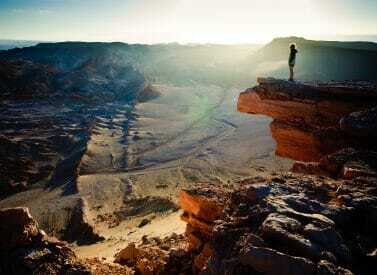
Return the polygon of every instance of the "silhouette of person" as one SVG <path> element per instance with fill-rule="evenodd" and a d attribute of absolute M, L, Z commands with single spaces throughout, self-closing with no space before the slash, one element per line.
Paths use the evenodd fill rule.
<path fill-rule="evenodd" d="M 293 42 L 289 47 L 290 47 L 290 51 L 289 60 L 288 65 L 289 63 L 290 74 L 289 81 L 293 81 L 294 79 L 294 68 L 296 60 L 296 55 L 298 51 L 297 52 L 296 46 Z"/>

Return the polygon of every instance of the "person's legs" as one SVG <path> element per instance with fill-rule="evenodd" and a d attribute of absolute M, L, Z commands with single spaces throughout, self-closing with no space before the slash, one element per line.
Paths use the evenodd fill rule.
<path fill-rule="evenodd" d="M 293 81 L 294 76 L 294 72 L 293 68 L 295 68 L 293 66 L 289 66 L 290 74 L 289 80 L 292 81 Z"/>

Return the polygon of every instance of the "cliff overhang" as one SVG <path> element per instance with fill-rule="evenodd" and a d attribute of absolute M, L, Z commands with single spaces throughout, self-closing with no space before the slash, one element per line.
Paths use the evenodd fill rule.
<path fill-rule="evenodd" d="M 265 115 L 270 117 L 274 120 L 270 125 L 272 135 L 276 142 L 276 155 L 298 161 L 294 166 L 295 171 L 315 173 L 337 176 L 344 171 L 344 167 L 338 164 L 339 170 L 331 169 L 329 160 L 339 159 L 340 154 L 344 160 L 351 158 L 344 156 L 352 151 L 352 156 L 357 156 L 357 163 L 368 162 L 368 166 L 375 166 L 368 153 L 359 153 L 377 151 L 375 140 L 377 133 L 377 86 L 373 83 L 362 81 L 325 82 L 295 82 L 271 78 L 257 78 L 258 85 L 241 93 L 238 100 L 237 109 L 241 112 L 258 115 Z M 354 150 L 360 152 L 356 154 Z"/>

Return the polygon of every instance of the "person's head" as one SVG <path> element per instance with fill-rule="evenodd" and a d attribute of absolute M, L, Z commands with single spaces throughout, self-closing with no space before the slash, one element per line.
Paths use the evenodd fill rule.
<path fill-rule="evenodd" d="M 296 48 L 296 44 L 295 43 L 291 43 L 289 47 L 290 47 L 291 51 L 292 50 Z"/>

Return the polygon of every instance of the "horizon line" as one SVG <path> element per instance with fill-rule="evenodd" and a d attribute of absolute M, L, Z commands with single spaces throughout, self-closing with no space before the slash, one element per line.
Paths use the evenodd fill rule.
<path fill-rule="evenodd" d="M 351 40 L 344 40 L 340 39 L 338 40 L 334 40 L 325 38 L 319 39 L 318 37 L 314 38 L 308 38 L 301 36 L 294 35 L 288 36 L 278 36 L 271 39 L 266 42 L 238 42 L 230 43 L 222 42 L 181 42 L 177 41 L 161 42 L 152 43 L 142 42 L 130 42 L 118 40 L 62 40 L 55 40 L 23 39 L 16 39 L 0 38 L 0 41 L 25 42 L 35 42 L 39 44 L 44 43 L 107 43 L 121 43 L 131 45 L 164 45 L 175 44 L 184 46 L 185 45 L 230 45 L 228 46 L 237 45 L 265 45 L 270 43 L 276 39 L 285 39 L 289 38 L 296 39 L 302 39 L 310 41 L 318 41 L 341 42 L 364 42 L 377 43 L 377 38 L 377 34 L 359 34 L 355 35 L 329 35 L 329 37 L 354 37 L 358 37 L 360 39 Z M 362 36 L 369 37 L 375 37 L 376 41 L 366 40 L 360 40 Z"/>

